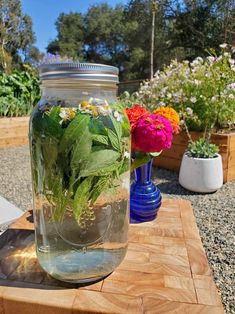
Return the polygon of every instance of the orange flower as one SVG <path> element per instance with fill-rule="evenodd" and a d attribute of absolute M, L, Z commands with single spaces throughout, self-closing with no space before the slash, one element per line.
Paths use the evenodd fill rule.
<path fill-rule="evenodd" d="M 169 120 L 171 124 L 175 134 L 179 133 L 180 128 L 179 125 L 180 121 L 178 113 L 172 108 L 170 107 L 161 107 L 153 111 L 154 114 L 157 114 L 164 117 Z"/>

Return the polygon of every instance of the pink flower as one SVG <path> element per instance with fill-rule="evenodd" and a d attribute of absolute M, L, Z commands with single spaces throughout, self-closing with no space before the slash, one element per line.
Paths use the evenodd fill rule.
<path fill-rule="evenodd" d="M 132 135 L 132 139 L 133 145 L 131 146 L 137 150 L 142 151 L 147 153 L 154 152 L 160 152 L 161 150 L 168 149 L 171 147 L 173 136 L 173 129 L 171 123 L 166 118 L 156 114 L 152 114 L 147 116 L 141 117 L 137 122 L 136 127 Z"/>

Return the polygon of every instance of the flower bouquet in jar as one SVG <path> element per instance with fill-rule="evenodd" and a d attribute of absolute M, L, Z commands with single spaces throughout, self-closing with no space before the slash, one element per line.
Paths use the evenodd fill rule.
<path fill-rule="evenodd" d="M 174 133 L 178 133 L 180 129 L 179 124 L 179 116 L 173 108 L 169 107 L 160 107 L 154 110 L 152 113 L 145 108 L 145 107 L 138 104 L 135 104 L 133 108 L 126 108 L 126 113 L 128 117 L 131 127 L 132 143 L 132 152 L 133 162 L 131 168 L 133 170 L 138 167 L 149 162 L 151 158 L 159 155 L 163 150 L 170 149 L 172 142 Z"/>
<path fill-rule="evenodd" d="M 160 192 L 151 180 L 151 170 L 153 157 L 158 156 L 163 150 L 170 149 L 173 138 L 173 134 L 179 132 L 179 117 L 176 111 L 170 107 L 160 107 L 151 112 L 141 105 L 135 104 L 133 108 L 126 108 L 126 112 L 131 126 L 132 146 L 132 161 L 131 169 L 135 171 L 135 179 L 131 186 L 130 204 L 131 220 L 133 222 L 140 222 L 152 220 L 156 218 L 157 212 L 161 205 L 161 196 Z"/>

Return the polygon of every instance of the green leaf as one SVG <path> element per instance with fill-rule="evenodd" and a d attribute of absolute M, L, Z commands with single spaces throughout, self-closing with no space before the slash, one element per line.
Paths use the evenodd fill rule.
<path fill-rule="evenodd" d="M 159 156 L 162 152 L 162 151 L 158 152 L 153 152 L 149 154 L 154 157 L 155 157 Z"/>
<path fill-rule="evenodd" d="M 58 123 L 59 123 L 61 119 L 59 115 L 60 113 L 61 108 L 58 106 L 53 106 L 48 116 L 52 119 Z"/>
<path fill-rule="evenodd" d="M 73 207 L 73 214 L 75 218 L 78 223 L 80 222 L 81 215 L 83 211 L 87 208 L 90 195 L 90 191 L 92 186 L 93 177 L 88 177 L 87 179 L 86 177 L 78 187 L 75 194 L 74 198 Z"/>
<path fill-rule="evenodd" d="M 109 184 L 109 177 L 105 176 L 107 177 L 102 177 L 98 178 L 98 180 L 94 186 L 92 190 L 91 199 L 91 205 L 93 205 L 102 192 L 106 190 Z"/>
<path fill-rule="evenodd" d="M 52 205 L 53 203 L 53 218 L 55 221 L 59 221 L 59 222 L 63 220 L 63 218 L 68 200 L 64 193 L 61 180 L 59 176 L 52 176 L 49 172 L 46 178 L 48 187 L 49 188 L 45 192 L 46 195 L 48 200 Z"/>
<path fill-rule="evenodd" d="M 96 175 L 99 171 L 111 166 L 112 166 L 115 161 L 120 157 L 119 153 L 113 150 L 110 150 L 106 149 L 104 150 L 96 151 L 90 154 L 88 161 L 82 165 L 80 173 L 80 177 L 83 177 L 91 175 Z"/>
<path fill-rule="evenodd" d="M 51 171 L 51 165 L 52 167 L 55 163 L 58 155 L 58 141 L 56 141 L 52 139 L 46 139 L 45 141 L 41 140 L 42 154 L 44 159 L 45 167 L 48 168 L 48 171 Z"/>
<path fill-rule="evenodd" d="M 151 156 L 146 154 L 143 155 L 135 158 L 133 163 L 131 165 L 131 171 L 135 170 L 134 169 L 139 167 L 147 163 L 151 160 Z"/>
<path fill-rule="evenodd" d="M 120 142 L 122 135 L 122 123 L 117 121 L 114 117 L 110 115 L 110 118 L 114 129 L 119 140 Z"/>
<path fill-rule="evenodd" d="M 92 135 L 92 140 L 95 142 L 105 145 L 109 145 L 109 141 L 107 136 L 103 135 L 95 134 Z"/>
<path fill-rule="evenodd" d="M 63 129 L 62 129 L 60 124 L 49 117 L 46 113 L 42 114 L 42 113 L 38 111 L 33 116 L 32 122 L 33 128 L 33 132 L 37 134 L 40 137 L 49 137 L 53 138 L 60 139 L 63 133 Z"/>
<path fill-rule="evenodd" d="M 118 170 L 121 165 L 121 162 L 115 161 L 115 162 L 108 166 L 106 166 L 99 170 L 95 170 L 95 171 L 91 173 L 91 175 L 98 176 L 107 176 L 107 175 L 112 173 L 113 172 Z"/>
<path fill-rule="evenodd" d="M 81 136 L 82 132 L 83 129 L 87 126 L 90 119 L 91 118 L 87 115 L 83 114 L 79 114 L 79 115 L 75 117 L 73 121 L 69 124 L 64 133 L 63 137 L 62 137 L 59 149 L 60 152 L 66 152 L 64 151 L 69 150 L 72 148 L 72 144 Z"/>
<path fill-rule="evenodd" d="M 126 115 L 124 113 L 123 117 L 122 128 L 122 132 L 124 137 L 129 137 L 130 133 L 130 124 L 128 119 Z"/>
<path fill-rule="evenodd" d="M 113 148 L 118 151 L 121 151 L 121 147 L 119 139 L 116 134 L 116 133 L 111 130 L 112 129 L 107 129 L 107 131 L 108 137 L 110 141 Z"/>
<path fill-rule="evenodd" d="M 125 159 L 122 163 L 120 168 L 119 169 L 119 175 L 121 175 L 127 171 L 129 170 L 130 165 L 130 161 L 129 159 Z"/>
<path fill-rule="evenodd" d="M 100 135 L 106 135 L 105 126 L 104 128 L 104 123 L 99 119 L 91 119 L 89 125 L 89 129 L 90 133 Z"/>
<path fill-rule="evenodd" d="M 85 127 L 85 128 L 81 130 L 80 135 L 80 136 L 76 141 L 72 152 L 71 163 L 71 169 L 77 169 L 82 162 L 86 161 L 91 151 L 92 143 L 92 141 L 90 133 L 88 129 L 88 126 Z"/>

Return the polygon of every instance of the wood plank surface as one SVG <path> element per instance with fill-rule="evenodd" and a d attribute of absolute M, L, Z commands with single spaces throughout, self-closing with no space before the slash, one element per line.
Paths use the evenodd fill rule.
<path fill-rule="evenodd" d="M 32 212 L 27 212 L 0 237 L 0 314 L 30 314 L 34 312 L 38 314 L 109 313 L 123 313 L 127 314 L 146 313 L 220 314 L 224 313 L 220 297 L 213 280 L 206 256 L 200 238 L 192 208 L 187 200 L 164 200 L 157 219 L 150 222 L 132 225 L 130 227 L 129 247 L 125 259 L 113 273 L 99 282 L 83 287 L 60 282 L 52 278 L 44 272 L 38 263 L 35 251 L 33 226 L 32 221 Z"/>
<path fill-rule="evenodd" d="M 24 145 L 28 143 L 29 121 L 29 117 L 13 117 L 11 118 L 0 118 L 0 147 L 10 147 L 15 146 Z"/>

